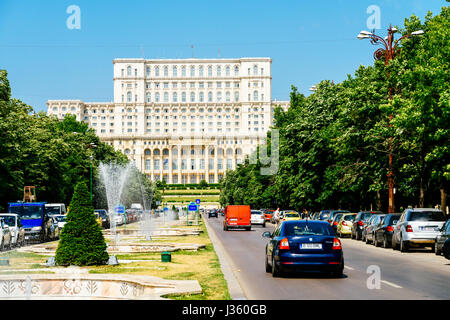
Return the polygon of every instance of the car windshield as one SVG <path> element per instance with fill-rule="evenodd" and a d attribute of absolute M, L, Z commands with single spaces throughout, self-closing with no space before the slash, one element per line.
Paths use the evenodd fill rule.
<path fill-rule="evenodd" d="M 354 215 L 346 215 L 345 217 L 344 215 L 344 220 L 347 221 L 354 221 L 356 216 Z"/>
<path fill-rule="evenodd" d="M 54 218 L 58 221 L 56 222 L 65 222 L 66 220 L 66 216 L 57 216 Z"/>
<path fill-rule="evenodd" d="M 61 214 L 60 207 L 58 206 L 46 206 L 45 208 L 48 215 L 54 215 L 59 214 L 57 215 Z"/>
<path fill-rule="evenodd" d="M 41 219 L 42 217 L 42 206 L 26 206 L 24 205 L 18 213 L 22 219 Z"/>
<path fill-rule="evenodd" d="M 341 218 L 343 214 L 336 214 L 334 218 L 335 221 L 337 221 Z"/>
<path fill-rule="evenodd" d="M 5 224 L 11 227 L 15 227 L 15 217 L 13 216 L 0 216 L 0 219 L 3 219 L 4 223 Z"/>
<path fill-rule="evenodd" d="M 374 214 L 370 213 L 363 213 L 360 218 L 360 219 L 364 221 L 368 221 L 372 216 Z"/>
<path fill-rule="evenodd" d="M 437 211 L 420 211 L 418 212 L 411 212 L 410 214 L 409 221 L 444 221 L 446 220 L 443 214 L 443 212 Z"/>
<path fill-rule="evenodd" d="M 285 217 L 294 217 L 298 218 L 300 216 L 298 214 L 294 213 L 289 213 L 285 214 Z"/>
<path fill-rule="evenodd" d="M 95 210 L 95 212 L 99 213 L 102 218 L 106 218 L 107 214 L 106 215 L 106 211 L 102 210 L 97 210 L 99 211 Z"/>
<path fill-rule="evenodd" d="M 284 226 L 284 232 L 283 232 L 285 236 L 291 236 L 314 235 L 324 235 L 329 236 L 333 235 L 332 231 L 330 226 L 325 224 L 319 223 L 310 223 L 308 224 L 306 223 L 288 224 Z"/>
<path fill-rule="evenodd" d="M 251 214 L 254 215 L 260 215 L 263 213 L 260 211 L 253 211 L 252 209 Z M 215 213 L 215 211 L 212 212 Z"/>

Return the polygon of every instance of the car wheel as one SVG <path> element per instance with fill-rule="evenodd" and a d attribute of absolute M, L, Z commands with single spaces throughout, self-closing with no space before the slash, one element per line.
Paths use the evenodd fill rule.
<path fill-rule="evenodd" d="M 263 222 L 262 227 L 265 228 L 266 226 L 265 222 L 264 224 Z"/>
<path fill-rule="evenodd" d="M 379 247 L 380 246 L 379 241 L 378 243 L 375 233 L 373 236 L 373 244 L 375 247 Z"/>
<path fill-rule="evenodd" d="M 406 242 L 401 239 L 400 240 L 400 251 L 403 252 L 407 252 L 408 250 L 408 248 Z"/>
<path fill-rule="evenodd" d="M 436 245 L 436 243 L 432 245 L 431 248 L 431 252 L 435 252 L 436 249 L 434 248 L 438 247 Z"/>
<path fill-rule="evenodd" d="M 365 242 L 366 244 L 370 244 L 370 242 L 366 234 L 365 238 Z"/>
<path fill-rule="evenodd" d="M 269 264 L 268 261 L 268 257 L 266 252 L 265 263 L 265 269 L 267 273 L 271 273 L 272 272 L 272 268 Z"/>
<path fill-rule="evenodd" d="M 355 236 L 352 230 L 351 235 L 351 239 L 355 239 Z"/>
<path fill-rule="evenodd" d="M 280 277 L 281 275 L 281 273 L 275 262 L 274 256 L 272 259 L 272 265 L 271 272 L 272 270 L 272 275 L 275 279 L 275 277 Z"/>
<path fill-rule="evenodd" d="M 225 224 L 223 228 L 224 231 L 228 231 L 228 228 Z"/>
<path fill-rule="evenodd" d="M 360 239 L 358 231 L 355 231 L 355 238 L 356 240 L 360 240 Z"/>
<path fill-rule="evenodd" d="M 435 254 L 439 256 L 440 254 L 441 256 L 441 252 L 438 248 L 437 242 L 436 244 L 435 242 L 434 249 Z"/>

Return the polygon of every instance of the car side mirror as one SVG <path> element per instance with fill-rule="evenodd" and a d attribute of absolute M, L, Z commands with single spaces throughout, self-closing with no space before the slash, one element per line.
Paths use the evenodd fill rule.
<path fill-rule="evenodd" d="M 263 233 L 262 236 L 266 238 L 272 238 L 272 236 L 271 232 L 267 231 Z"/>

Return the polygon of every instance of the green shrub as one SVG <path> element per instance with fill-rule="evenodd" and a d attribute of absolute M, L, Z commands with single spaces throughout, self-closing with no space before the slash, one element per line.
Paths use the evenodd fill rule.
<path fill-rule="evenodd" d="M 100 227 L 96 221 L 92 204 L 86 183 L 81 182 L 76 185 L 72 199 L 70 203 L 70 210 L 67 216 L 67 221 L 62 230 L 55 258 L 56 264 L 65 266 L 72 265 L 82 266 L 89 265 L 98 265 L 105 264 L 108 260 L 109 256 L 106 250 L 107 247 Z"/>

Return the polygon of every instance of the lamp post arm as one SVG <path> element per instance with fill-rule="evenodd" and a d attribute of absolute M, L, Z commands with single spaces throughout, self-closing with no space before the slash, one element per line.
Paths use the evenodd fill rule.
<path fill-rule="evenodd" d="M 381 37 L 377 35 L 373 34 L 371 36 L 370 34 L 371 42 L 374 45 L 379 44 L 378 41 L 382 41 L 381 42 L 384 46 L 387 51 L 388 49 L 388 45 L 385 40 Z"/>

